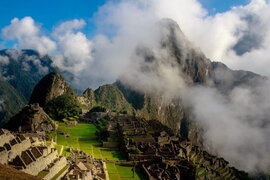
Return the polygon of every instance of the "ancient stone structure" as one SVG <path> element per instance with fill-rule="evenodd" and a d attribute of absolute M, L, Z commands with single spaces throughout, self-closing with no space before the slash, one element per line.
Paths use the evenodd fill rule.
<path fill-rule="evenodd" d="M 41 178 L 47 180 L 51 179 L 57 175 L 57 173 L 67 166 L 68 166 L 66 158 L 59 155 L 56 149 L 51 146 L 46 146 L 42 138 L 38 135 L 34 136 L 30 133 L 22 134 L 16 134 L 11 132 L 4 129 L 0 129 L 0 164 L 8 165 L 14 168 L 25 172 L 25 173 L 40 177 Z"/>
<path fill-rule="evenodd" d="M 190 142 L 175 135 L 170 128 L 163 125 L 157 121 L 147 121 L 143 119 L 131 116 L 118 116 L 109 120 L 108 131 L 118 131 L 121 141 L 121 148 L 126 154 L 128 160 L 142 167 L 148 179 L 176 179 L 174 180 L 183 179 L 223 179 L 227 180 L 234 179 L 247 179 L 247 174 L 229 166 L 229 163 L 222 158 L 211 155 L 199 147 L 194 145 Z"/>
<path fill-rule="evenodd" d="M 31 104 L 27 105 L 17 114 L 11 118 L 9 122 L 5 125 L 5 128 L 10 130 L 13 131 L 33 131 L 31 132 L 40 131 L 44 131 L 48 132 L 52 131 L 56 128 L 56 124 L 54 122 L 46 113 L 43 109 L 43 108 L 38 105 L 40 104 L 34 103 L 36 104 Z"/>
<path fill-rule="evenodd" d="M 69 169 L 65 176 L 62 178 L 65 180 L 79 180 L 77 179 L 84 180 L 106 180 L 109 178 L 108 175 L 105 163 L 101 160 L 94 159 L 94 158 L 81 151 L 75 150 L 71 150 L 71 156 L 69 160 L 71 164 Z"/>
<path fill-rule="evenodd" d="M 75 126 L 79 123 L 75 120 L 71 121 L 65 121 L 65 125 L 68 126 Z"/>

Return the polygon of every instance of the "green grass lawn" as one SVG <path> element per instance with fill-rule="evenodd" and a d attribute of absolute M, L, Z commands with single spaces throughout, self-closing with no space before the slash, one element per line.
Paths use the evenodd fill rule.
<path fill-rule="evenodd" d="M 57 133 L 57 143 L 58 145 L 62 145 L 66 147 L 73 147 L 71 148 L 79 149 L 89 154 L 89 155 L 93 155 L 95 158 L 99 158 L 111 160 L 122 160 L 123 158 L 120 152 L 119 151 L 111 150 L 110 149 L 101 147 L 102 144 L 96 140 L 96 136 L 95 133 L 97 129 L 95 125 L 94 124 L 80 123 L 77 126 L 73 127 L 67 126 L 66 127 L 64 123 L 59 123 L 59 127 L 57 131 L 62 132 L 69 134 L 69 137 L 65 137 L 65 136 L 59 133 Z"/>
<path fill-rule="evenodd" d="M 132 172 L 133 167 L 128 166 L 124 166 L 116 165 L 112 163 L 106 163 L 109 174 L 109 176 L 110 180 L 125 180 L 129 179 L 132 180 L 130 179 L 139 180 L 144 178 L 140 178 L 139 173 L 135 172 L 134 177 L 133 179 L 133 170 Z"/>
<path fill-rule="evenodd" d="M 63 123 L 59 123 L 58 131 L 63 132 L 69 134 L 69 137 L 65 137 L 65 136 L 58 133 L 50 134 L 50 137 L 57 136 L 57 145 L 58 149 L 63 145 L 65 147 L 63 151 L 63 155 L 69 155 L 69 152 L 67 150 L 68 147 L 72 147 L 83 151 L 97 158 L 105 159 L 110 160 L 122 160 L 124 159 L 121 154 L 119 150 L 109 150 L 111 149 L 101 147 L 101 143 L 97 141 L 95 133 L 97 129 L 94 124 L 80 123 L 74 127 L 67 126 Z M 110 163 L 106 163 L 109 175 L 111 180 L 132 179 L 140 179 L 136 172 L 134 178 L 131 177 L 133 176 L 132 167 L 121 166 Z"/>

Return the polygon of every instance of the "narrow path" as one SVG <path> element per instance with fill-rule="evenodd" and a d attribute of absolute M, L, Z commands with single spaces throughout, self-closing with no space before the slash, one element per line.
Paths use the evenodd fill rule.
<path fill-rule="evenodd" d="M 59 153 L 61 156 L 64 148 L 63 144 L 61 147 L 60 153 Z"/>

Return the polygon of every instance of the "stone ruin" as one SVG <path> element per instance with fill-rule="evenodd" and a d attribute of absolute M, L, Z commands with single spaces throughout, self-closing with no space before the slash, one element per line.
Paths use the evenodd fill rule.
<path fill-rule="evenodd" d="M 125 152 L 129 161 L 140 165 L 149 179 L 173 179 L 177 180 L 184 179 L 207 179 L 246 179 L 247 175 L 246 173 L 229 166 L 229 163 L 222 158 L 211 155 L 199 147 L 194 145 L 190 142 L 180 137 L 175 136 L 171 130 L 157 121 L 152 120 L 148 121 L 136 117 L 128 116 L 124 116 L 120 117 L 115 117 L 109 121 L 109 125 L 110 129 L 118 129 L 119 136 L 121 137 L 121 144 L 120 148 Z"/>
<path fill-rule="evenodd" d="M 56 129 L 56 125 L 53 120 L 49 117 L 43 109 L 44 108 L 40 107 L 38 103 L 34 103 L 36 104 L 30 104 L 25 106 L 19 113 L 12 117 L 9 121 L 9 122 L 3 127 L 12 131 L 23 131 L 21 132 L 32 131 L 30 132 L 41 131 L 50 132 Z"/>
<path fill-rule="evenodd" d="M 29 137 L 23 134 L 16 134 L 4 129 L 0 129 L 0 163 L 11 166 L 26 173 L 36 176 L 46 180 L 52 179 L 54 177 L 64 168 L 68 166 L 66 157 L 59 156 L 57 150 L 51 146 L 46 146 L 44 141 L 40 138 L 31 136 Z M 59 174 L 59 178 L 65 174 Z"/>
<path fill-rule="evenodd" d="M 77 179 L 84 180 L 98 180 L 109 179 L 108 174 L 107 172 L 105 163 L 101 160 L 95 159 L 91 156 L 88 155 L 84 152 L 77 150 L 75 150 L 71 149 L 71 155 L 69 159 L 69 161 L 71 165 L 68 171 L 64 177 L 62 178 L 65 180 L 79 180 Z"/>

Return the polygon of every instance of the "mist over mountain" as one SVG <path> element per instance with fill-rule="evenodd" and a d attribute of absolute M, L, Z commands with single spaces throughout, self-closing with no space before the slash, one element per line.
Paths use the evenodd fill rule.
<path fill-rule="evenodd" d="M 33 50 L 24 50 L 9 49 L 5 50 L 0 50 L 0 59 L 3 61 L 0 61 L 0 76 L 13 86 L 23 97 L 26 101 L 29 99 L 32 93 L 33 88 L 42 77 L 52 71 L 56 69 L 52 67 L 52 62 L 51 58 L 47 55 L 40 55 L 37 51 Z"/>

